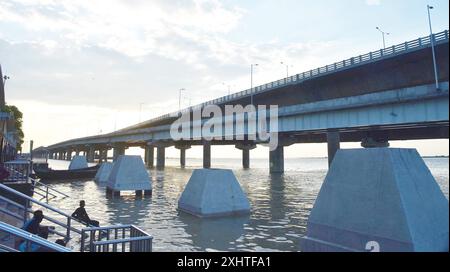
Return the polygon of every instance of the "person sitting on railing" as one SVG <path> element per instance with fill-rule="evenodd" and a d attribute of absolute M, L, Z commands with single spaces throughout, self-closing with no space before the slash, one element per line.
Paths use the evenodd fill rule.
<path fill-rule="evenodd" d="M 22 229 L 30 233 L 41 236 L 42 237 L 47 237 L 49 232 L 49 227 L 47 226 L 41 226 L 40 224 L 44 218 L 44 216 L 42 210 L 37 210 L 33 213 L 33 217 L 25 223 Z"/>
<path fill-rule="evenodd" d="M 40 224 L 44 218 L 44 216 L 42 210 L 37 210 L 33 213 L 33 217 L 25 223 L 22 229 L 28 232 L 39 236 L 42 238 L 46 239 L 48 238 L 49 230 L 52 227 L 45 226 L 41 226 Z M 40 246 L 34 243 L 31 243 L 30 247 L 30 251 L 38 251 L 43 250 Z M 22 241 L 19 246 L 19 251 L 25 252 L 27 250 L 26 245 L 27 247 L 27 243 L 26 241 Z"/>
<path fill-rule="evenodd" d="M 86 211 L 84 207 L 85 207 L 85 202 L 86 201 L 82 200 L 80 202 L 80 207 L 77 208 L 72 215 L 72 217 L 73 217 L 88 225 L 88 226 L 92 226 L 99 227 L 99 222 L 95 220 L 91 220 Z"/>

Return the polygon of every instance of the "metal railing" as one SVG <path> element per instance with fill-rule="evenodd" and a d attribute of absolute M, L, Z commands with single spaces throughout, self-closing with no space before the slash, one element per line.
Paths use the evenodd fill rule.
<path fill-rule="evenodd" d="M 70 196 L 60 191 L 55 189 L 48 185 L 34 179 L 30 178 L 31 182 L 33 185 L 34 193 L 35 193 L 41 196 L 47 200 L 48 203 L 49 197 L 55 198 L 59 196 L 58 195 L 62 196 L 62 198 L 67 198 Z"/>
<path fill-rule="evenodd" d="M 55 243 L 51 242 L 36 235 L 30 234 L 30 233 L 16 227 L 10 225 L 0 221 L 0 233 L 4 233 L 0 241 L 0 250 L 8 251 L 17 252 L 16 245 L 19 244 L 25 243 L 23 248 L 20 250 L 25 252 L 36 251 L 41 251 L 64 252 L 71 252 L 71 250 L 65 247 Z"/>
<path fill-rule="evenodd" d="M 153 237 L 137 227 L 133 225 L 117 225 L 119 226 L 97 227 L 86 228 L 82 229 L 80 252 L 86 251 L 95 252 L 152 252 L 152 243 Z M 86 239 L 90 239 L 87 242 Z"/>
<path fill-rule="evenodd" d="M 48 185 L 31 178 L 30 177 L 32 166 L 32 162 L 28 160 L 17 160 L 4 163 L 4 168 L 11 174 L 2 181 L 4 182 L 30 182 L 33 186 L 33 192 L 49 201 L 50 197 L 55 198 L 61 196 L 64 198 L 70 197 L 68 195 L 57 190 L 53 188 Z"/>
<path fill-rule="evenodd" d="M 60 210 L 26 195 L 11 188 L 5 185 L 0 183 L 0 190 L 2 190 L 12 194 L 24 200 L 24 204 L 19 204 L 5 197 L 1 196 L 0 195 L 0 199 L 6 202 L 23 210 L 23 215 L 19 215 L 11 212 L 6 209 L 0 208 L 0 211 L 21 220 L 25 223 L 27 219 L 29 214 L 34 212 L 29 208 L 31 203 L 46 209 L 55 213 L 59 216 L 65 218 L 65 223 L 53 218 L 48 216 L 44 216 L 44 219 L 57 225 L 65 229 L 65 233 L 61 233 L 53 229 L 52 232 L 62 237 L 66 240 L 71 240 L 71 232 L 81 234 L 81 230 L 73 227 L 73 222 L 77 222 L 81 224 L 85 224 L 65 213 Z"/>
<path fill-rule="evenodd" d="M 30 161 L 26 160 L 17 160 L 13 161 L 4 162 L 3 167 L 9 172 L 9 176 L 6 178 L 2 180 L 5 182 L 27 182 L 30 180 L 28 179 L 31 172 L 31 165 Z"/>

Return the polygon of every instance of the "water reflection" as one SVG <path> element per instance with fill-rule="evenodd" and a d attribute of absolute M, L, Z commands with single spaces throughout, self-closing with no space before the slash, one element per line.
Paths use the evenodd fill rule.
<path fill-rule="evenodd" d="M 199 218 L 183 212 L 179 212 L 178 217 L 183 224 L 184 222 L 183 228 L 191 237 L 193 245 L 204 251 L 209 250 L 215 250 L 224 251 L 229 250 L 232 245 L 232 243 L 245 234 L 244 225 L 248 223 L 250 216 L 248 215 L 217 218 Z"/>

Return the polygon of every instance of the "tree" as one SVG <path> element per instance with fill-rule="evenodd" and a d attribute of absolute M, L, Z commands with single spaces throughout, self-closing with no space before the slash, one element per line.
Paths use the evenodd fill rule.
<path fill-rule="evenodd" d="M 22 145 L 24 141 L 23 122 L 23 114 L 16 106 L 12 105 L 5 105 L 2 109 L 3 112 L 6 112 L 11 113 L 14 118 L 17 135 L 18 139 L 17 143 L 16 150 L 22 150 Z"/>

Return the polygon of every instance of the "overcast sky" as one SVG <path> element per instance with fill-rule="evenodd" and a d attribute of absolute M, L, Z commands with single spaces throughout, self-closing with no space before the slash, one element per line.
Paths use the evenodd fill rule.
<path fill-rule="evenodd" d="M 428 35 L 427 2 L 435 6 L 432 14 L 435 33 L 449 28 L 448 0 L 398 0 L 271 0 L 246 1 L 192 0 L 88 0 L 0 0 L 0 60 L 3 70 L 10 78 L 6 83 L 6 103 L 17 105 L 23 111 L 26 140 L 34 139 L 35 146 L 47 145 L 72 138 L 107 132 L 176 110 L 178 106 L 178 90 L 183 87 L 182 106 L 192 105 L 227 94 L 229 87 L 233 93 L 250 87 L 250 63 L 259 63 L 254 75 L 254 85 L 260 85 L 286 76 L 286 69 L 280 62 L 288 63 L 291 75 L 381 48 L 382 40 L 376 26 L 390 33 L 386 41 L 390 45 Z M 422 155 L 448 154 L 448 140 L 393 143 L 394 146 L 417 147 Z M 287 156 L 326 156 L 324 145 L 300 145 L 289 149 Z M 217 151 L 219 156 L 229 157 L 238 154 L 230 148 Z M 256 154 L 267 156 L 266 151 L 259 150 Z"/>

